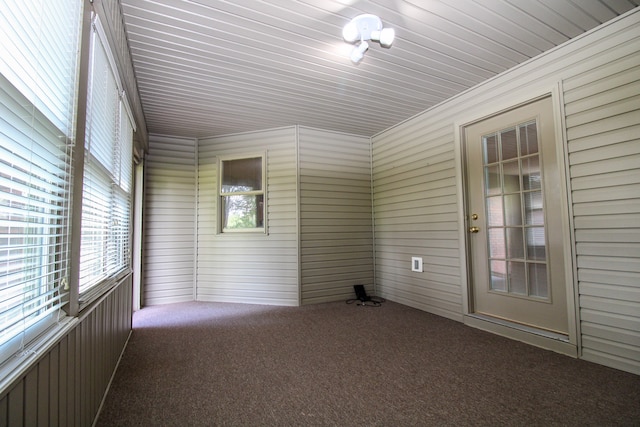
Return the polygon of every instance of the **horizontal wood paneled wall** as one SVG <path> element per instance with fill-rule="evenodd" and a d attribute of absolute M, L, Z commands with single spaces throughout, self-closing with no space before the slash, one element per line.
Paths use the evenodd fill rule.
<path fill-rule="evenodd" d="M 286 127 L 277 129 L 203 139 L 199 140 L 198 151 L 198 235 L 196 244 L 198 249 L 196 300 L 208 301 L 290 305 L 299 305 L 298 266 L 297 172 L 296 155 L 296 127 Z M 267 153 L 267 220 L 268 234 L 257 233 L 217 233 L 217 157 L 225 155 L 253 155 Z"/>
<path fill-rule="evenodd" d="M 145 169 L 145 190 L 144 215 L 142 305 L 152 305 L 194 300 L 196 243 L 196 184 L 197 180 L 196 161 L 196 141 L 192 139 L 151 135 Z"/>
<path fill-rule="evenodd" d="M 457 203 L 452 123 L 425 120 L 413 120 L 385 134 L 374 138 L 373 151 L 374 213 L 375 224 L 376 278 L 378 289 L 387 298 L 437 314 L 458 320 L 462 320 L 462 307 L 460 278 Z M 423 258 L 423 273 L 411 272 L 411 259 L 414 255 Z"/>
<path fill-rule="evenodd" d="M 640 374 L 640 48 L 640 31 L 636 31 L 636 37 L 628 42 L 627 54 L 611 61 L 592 61 L 592 66 L 579 75 L 564 80 L 568 146 L 575 229 L 580 315 L 582 335 L 582 355 L 586 359 Z"/>
<path fill-rule="evenodd" d="M 628 76 L 638 74 L 635 62 L 639 56 L 640 12 L 634 11 L 497 77 L 469 91 L 373 137 L 373 181 L 377 286 L 382 295 L 399 302 L 454 319 L 463 319 L 462 288 L 466 274 L 460 255 L 464 242 L 459 239 L 462 225 L 456 213 L 464 211 L 457 201 L 462 199 L 455 184 L 462 181 L 456 170 L 456 127 L 471 118 L 478 118 L 558 87 L 562 81 L 567 91 L 567 137 L 569 141 L 572 209 L 574 214 L 578 278 L 580 282 L 579 319 L 584 358 L 638 373 L 639 356 L 637 292 L 639 259 L 638 254 L 638 125 L 639 121 L 637 81 Z M 424 257 L 424 273 L 411 273 L 409 263 L 411 255 Z"/>
<path fill-rule="evenodd" d="M 89 426 L 93 424 L 131 330 L 132 306 L 131 275 L 101 299 L 81 314 L 78 324 L 65 336 L 56 343 L 14 384 L 4 394 L 0 395 L 0 426 Z"/>
<path fill-rule="evenodd" d="M 353 284 L 364 284 L 369 293 L 373 293 L 373 236 L 372 223 L 370 138 L 301 127 L 298 132 L 299 150 L 301 278 L 301 304 L 306 304 L 349 299 L 354 297 Z"/>

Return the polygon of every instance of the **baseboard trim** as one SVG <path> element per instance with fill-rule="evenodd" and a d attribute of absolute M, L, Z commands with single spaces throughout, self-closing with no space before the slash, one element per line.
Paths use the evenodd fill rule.
<path fill-rule="evenodd" d="M 96 426 L 100 415 L 104 405 L 111 386 L 121 361 L 124 355 L 126 349 L 128 345 L 133 331 L 133 327 L 129 332 L 129 333 L 122 349 L 119 356 L 108 383 L 103 395 L 98 409 L 93 420 L 92 427 Z"/>
<path fill-rule="evenodd" d="M 464 323 L 469 326 L 522 342 L 528 344 L 577 358 L 577 346 L 569 342 L 568 338 L 562 335 L 525 326 L 477 314 L 469 314 L 464 316 Z"/>

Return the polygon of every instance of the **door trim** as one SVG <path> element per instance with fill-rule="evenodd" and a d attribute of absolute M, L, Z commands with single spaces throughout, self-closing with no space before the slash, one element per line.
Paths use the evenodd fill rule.
<path fill-rule="evenodd" d="M 551 86 L 547 85 L 539 87 L 535 90 L 508 97 L 504 96 L 492 102 L 492 106 L 482 106 L 469 110 L 454 123 L 454 145 L 456 164 L 456 180 L 458 199 L 458 211 L 460 251 L 461 285 L 464 324 L 468 325 L 531 344 L 576 357 L 580 354 L 579 313 L 577 303 L 577 293 L 575 251 L 575 238 L 573 228 L 568 176 L 568 155 L 566 151 L 566 133 L 562 82 L 557 82 Z M 469 250 L 467 229 L 469 224 L 466 217 L 467 207 L 466 181 L 464 161 L 465 127 L 551 95 L 553 107 L 554 130 L 559 169 L 558 174 L 560 183 L 563 216 L 562 223 L 563 246 L 565 253 L 565 276 L 567 296 L 568 330 L 568 340 L 562 341 L 549 336 L 541 331 L 532 331 L 517 324 L 505 321 L 492 321 L 472 311 L 471 306 Z"/>

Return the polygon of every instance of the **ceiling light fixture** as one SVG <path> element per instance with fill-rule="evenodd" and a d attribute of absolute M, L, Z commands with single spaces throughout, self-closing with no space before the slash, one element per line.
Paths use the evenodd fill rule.
<path fill-rule="evenodd" d="M 361 42 L 355 46 L 350 56 L 352 62 L 357 63 L 363 58 L 364 54 L 369 47 L 367 40 L 378 41 L 382 47 L 390 47 L 393 42 L 395 35 L 394 29 L 390 28 L 383 28 L 380 18 L 371 14 L 363 14 L 352 19 L 343 29 L 343 37 L 346 42 L 351 43 Z"/>

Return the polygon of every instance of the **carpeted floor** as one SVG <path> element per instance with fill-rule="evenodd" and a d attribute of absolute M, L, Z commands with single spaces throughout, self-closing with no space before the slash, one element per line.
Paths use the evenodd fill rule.
<path fill-rule="evenodd" d="M 459 323 L 388 301 L 379 308 L 362 307 L 341 302 L 297 307 L 192 302 L 146 308 L 134 314 L 134 329 L 98 420 L 97 426 L 490 426 L 640 426 L 640 376 L 564 356 L 471 328 Z"/>

